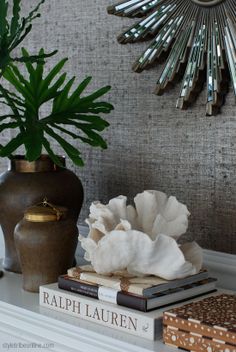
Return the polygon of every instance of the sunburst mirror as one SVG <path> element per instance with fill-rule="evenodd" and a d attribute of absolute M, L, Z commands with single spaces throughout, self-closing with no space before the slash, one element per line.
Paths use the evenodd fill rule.
<path fill-rule="evenodd" d="M 119 43 L 125 44 L 145 40 L 154 37 L 150 44 L 133 65 L 133 71 L 140 72 L 149 68 L 155 63 L 166 61 L 157 83 L 155 91 L 157 95 L 161 95 L 182 77 L 181 91 L 176 106 L 181 109 L 185 109 L 194 101 L 206 82 L 207 92 L 206 115 L 216 115 L 219 111 L 224 102 L 231 76 L 234 92 L 236 96 L 236 0 L 127 0 L 108 7 L 108 13 L 120 16 L 135 17 L 144 17 L 118 36 Z"/>

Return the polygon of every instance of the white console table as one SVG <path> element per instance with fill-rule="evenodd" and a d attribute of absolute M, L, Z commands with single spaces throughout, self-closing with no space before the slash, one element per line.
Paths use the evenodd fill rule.
<path fill-rule="evenodd" d="M 153 351 L 168 352 L 173 350 L 163 345 L 161 341 L 151 341 L 131 336 L 127 334 L 118 332 L 112 329 L 108 328 L 63 314 L 40 307 L 38 303 L 38 294 L 29 293 L 22 290 L 22 275 L 5 272 L 4 276 L 0 281 L 0 351 L 7 351 L 11 350 L 20 351 L 54 351 L 73 352 L 77 351 L 86 352 L 149 352 Z M 38 344 L 42 344 L 43 348 L 36 348 Z"/>
<path fill-rule="evenodd" d="M 74 352 L 76 351 L 83 352 L 172 352 L 176 350 L 169 348 L 159 340 L 153 342 L 108 328 L 44 308 L 40 307 L 38 301 L 39 299 L 38 294 L 29 293 L 22 290 L 22 275 L 5 272 L 4 277 L 0 279 L 0 352 L 15 351 L 26 352 L 33 351 Z M 204 256 L 205 264 L 209 269 L 212 275 L 218 277 L 220 287 L 236 290 L 235 273 L 236 275 L 236 256 L 210 251 L 204 251 Z"/>

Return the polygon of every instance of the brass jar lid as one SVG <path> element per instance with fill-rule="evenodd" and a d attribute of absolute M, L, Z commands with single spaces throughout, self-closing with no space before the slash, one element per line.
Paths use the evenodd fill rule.
<path fill-rule="evenodd" d="M 24 219 L 31 222 L 54 222 L 59 221 L 66 218 L 67 210 L 67 208 L 51 204 L 46 200 L 48 199 L 44 199 L 44 201 L 36 205 L 31 207 L 26 210 L 24 215 Z"/>

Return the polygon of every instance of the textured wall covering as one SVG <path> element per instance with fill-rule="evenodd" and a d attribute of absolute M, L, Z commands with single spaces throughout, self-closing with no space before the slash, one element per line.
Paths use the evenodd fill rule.
<path fill-rule="evenodd" d="M 151 93 L 161 67 L 154 68 L 139 75 L 131 71 L 131 64 L 143 49 L 145 44 L 121 46 L 116 41 L 116 35 L 133 21 L 107 15 L 106 6 L 112 4 L 113 0 L 48 0 L 43 8 L 42 18 L 37 21 L 31 34 L 23 45 L 34 51 L 42 46 L 48 49 L 59 49 L 59 57 L 69 56 L 67 68 L 71 75 L 76 75 L 81 79 L 88 75 L 93 75 L 92 89 L 109 83 L 113 88 L 109 98 L 115 106 L 115 110 L 109 117 L 111 126 L 105 134 L 109 144 L 109 150 L 103 151 L 80 146 L 86 161 L 86 166 L 82 169 L 75 169 L 68 161 L 68 166 L 75 170 L 82 180 L 85 190 L 86 200 L 81 217 L 81 224 L 87 214 L 90 201 L 97 199 L 106 202 L 109 198 L 121 194 L 126 194 L 131 198 L 137 193 L 145 189 L 158 189 L 177 196 L 177 198 L 187 204 L 192 214 L 187 238 L 195 238 L 204 247 L 227 252 L 236 253 L 236 132 L 235 105 L 232 89 L 227 97 L 227 103 L 222 110 L 222 114 L 215 117 L 205 117 L 205 93 L 203 92 L 192 109 L 182 112 L 175 109 L 175 102 L 181 86 L 178 86 L 163 97 L 157 97 Z M 22 1 L 27 8 L 36 1 Z M 0 168 L 4 168 L 4 163 L 1 159 Z M 57 58 L 52 58 L 49 62 L 54 63 Z"/>

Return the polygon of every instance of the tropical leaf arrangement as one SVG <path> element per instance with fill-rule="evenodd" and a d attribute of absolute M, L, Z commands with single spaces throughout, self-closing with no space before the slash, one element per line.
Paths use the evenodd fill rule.
<path fill-rule="evenodd" d="M 22 56 L 18 57 L 13 55 L 13 52 L 30 32 L 32 28 L 32 22 L 37 18 L 41 16 L 39 12 L 40 7 L 46 0 L 41 0 L 35 8 L 25 17 L 21 17 L 21 8 L 20 6 L 21 0 L 13 0 L 12 7 L 12 14 L 10 22 L 8 19 L 9 6 L 9 2 L 5 0 L 0 0 L 0 72 L 1 76 L 5 68 L 12 62 L 23 62 L 27 60 L 32 62 L 44 59 L 55 54 L 58 51 L 54 51 L 48 54 L 44 54 L 40 56 L 34 55 L 26 57 Z"/>
<path fill-rule="evenodd" d="M 25 37 L 31 30 L 33 19 L 39 16 L 38 10 L 43 0 L 39 4 L 26 18 L 20 19 L 20 0 L 13 0 L 13 16 L 10 25 L 7 19 L 8 2 L 0 0 L 0 34 L 1 52 L 5 53 L 0 59 L 1 80 L 0 87 L 0 103 L 8 106 L 10 112 L 5 115 L 0 115 L 0 132 L 9 129 L 17 129 L 19 133 L 4 146 L 0 145 L 0 156 L 11 158 L 13 153 L 21 146 L 25 146 L 25 158 L 29 161 L 37 160 L 45 149 L 55 164 L 62 166 L 60 160 L 52 148 L 50 142 L 53 138 L 60 146 L 76 166 L 84 166 L 80 151 L 70 143 L 68 139 L 77 140 L 95 147 L 107 148 L 107 144 L 100 134 L 104 129 L 108 127 L 109 123 L 100 117 L 100 113 L 109 114 L 113 108 L 111 104 L 99 99 L 110 90 L 110 86 L 106 86 L 86 96 L 84 92 L 91 80 L 91 76 L 87 78 L 74 88 L 75 77 L 67 78 L 67 73 L 61 72 L 68 58 L 61 59 L 49 72 L 45 73 L 46 58 L 55 54 L 55 52 L 46 54 L 42 48 L 37 55 L 30 55 L 26 49 L 22 48 L 22 55 L 18 58 L 12 58 L 11 52 Z M 46 116 L 41 116 L 42 107 L 46 102 L 51 109 Z M 2 85 L 6 80 L 14 90 L 9 90 Z M 18 62 L 25 66 L 26 75 L 22 74 Z M 11 32 L 14 38 L 12 43 Z"/>

